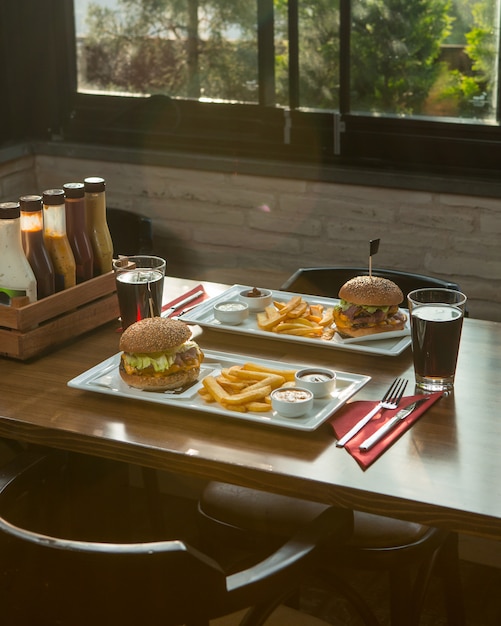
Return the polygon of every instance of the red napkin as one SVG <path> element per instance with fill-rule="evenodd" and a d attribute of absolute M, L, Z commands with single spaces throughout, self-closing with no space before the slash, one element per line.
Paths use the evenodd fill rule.
<path fill-rule="evenodd" d="M 382 439 L 367 451 L 360 451 L 359 446 L 366 439 L 393 417 L 400 409 L 404 408 L 416 400 L 422 398 L 423 394 L 405 397 L 401 401 L 398 408 L 393 410 L 383 410 L 377 414 L 344 446 L 364 471 L 376 460 L 417 421 L 424 412 L 443 395 L 441 391 L 429 395 L 429 400 L 420 405 L 416 410 L 398 424 Z M 356 423 L 360 419 L 376 406 L 377 402 L 371 401 L 354 401 L 344 406 L 330 421 L 335 435 L 339 439 L 349 431 Z"/>
<path fill-rule="evenodd" d="M 208 296 L 205 291 L 203 285 L 200 284 L 195 287 L 189 291 L 167 303 L 162 306 L 162 312 L 166 310 L 187 298 L 191 295 L 199 291 L 202 291 L 202 294 L 197 298 L 187 303 L 186 306 L 177 309 L 167 316 L 171 317 L 180 315 L 185 309 L 190 308 L 204 301 Z"/>

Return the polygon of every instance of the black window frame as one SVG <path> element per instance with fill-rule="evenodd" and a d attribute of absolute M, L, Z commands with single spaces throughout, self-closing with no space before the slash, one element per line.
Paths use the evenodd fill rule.
<path fill-rule="evenodd" d="M 8 93 L 7 117 L 10 131 L 2 134 L 4 139 L 37 139 L 107 146 L 193 153 L 237 159 L 251 158 L 319 166 L 319 173 L 341 165 L 386 170 L 443 173 L 497 178 L 498 157 L 501 153 L 501 129 L 498 123 L 478 124 L 440 119 L 394 118 L 354 114 L 350 112 L 349 91 L 349 44 L 350 0 L 340 0 L 341 36 L 340 110 L 336 112 L 303 110 L 299 108 L 297 85 L 298 57 L 297 0 L 289 0 L 290 66 L 290 105 L 287 109 L 276 106 L 274 99 L 273 48 L 273 21 L 269 19 L 274 0 L 256 0 L 260 19 L 258 38 L 259 104 L 214 103 L 155 96 L 146 98 L 77 93 L 73 0 L 7 0 L 2 6 L 2 34 L 10 38 L 0 50 L 0 57 L 7 84 L 17 85 L 21 76 L 38 76 L 36 83 L 25 82 Z M 23 32 L 22 46 L 14 46 Z"/>

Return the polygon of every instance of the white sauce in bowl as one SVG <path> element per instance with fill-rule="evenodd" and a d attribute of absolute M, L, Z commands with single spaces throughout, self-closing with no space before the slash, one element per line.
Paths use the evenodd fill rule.
<path fill-rule="evenodd" d="M 246 308 L 243 304 L 236 302 L 227 302 L 229 303 L 224 303 L 216 306 L 216 308 L 221 311 L 240 311 L 245 309 Z"/>

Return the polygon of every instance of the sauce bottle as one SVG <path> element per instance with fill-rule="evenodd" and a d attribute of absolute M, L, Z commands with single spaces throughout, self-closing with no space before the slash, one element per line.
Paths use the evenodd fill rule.
<path fill-rule="evenodd" d="M 64 189 L 50 189 L 43 192 L 44 241 L 52 261 L 55 273 L 55 283 L 56 293 L 73 286 L 76 284 L 76 266 L 74 256 L 66 234 L 65 205 Z"/>
<path fill-rule="evenodd" d="M 43 224 L 42 197 L 39 195 L 26 195 L 19 198 L 20 206 L 20 220 L 22 243 L 25 254 L 35 275 L 37 283 L 37 299 L 39 300 L 47 296 L 52 295 L 55 291 L 55 278 L 53 265 L 45 245 L 43 235 Z"/>
<path fill-rule="evenodd" d="M 77 284 L 81 283 L 93 277 L 93 255 L 92 246 L 87 233 L 86 222 L 84 184 L 79 182 L 75 183 L 67 183 L 62 186 L 65 193 L 65 203 L 66 233 L 75 259 L 76 269 L 76 280 Z"/>
<path fill-rule="evenodd" d="M 30 302 L 35 302 L 37 298 L 36 278 L 23 250 L 20 223 L 20 202 L 2 202 L 0 206 L 0 304 L 11 305 L 14 297 L 28 297 Z"/>
<path fill-rule="evenodd" d="M 84 180 L 86 214 L 88 233 L 92 245 L 94 260 L 94 276 L 104 274 L 112 270 L 113 245 L 107 222 L 106 213 L 105 180 L 100 177 L 89 177 Z"/>

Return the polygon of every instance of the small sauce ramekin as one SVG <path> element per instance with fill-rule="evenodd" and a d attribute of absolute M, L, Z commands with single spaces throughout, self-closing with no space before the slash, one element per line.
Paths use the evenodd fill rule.
<path fill-rule="evenodd" d="M 315 398 L 321 398 L 330 395 L 336 387 L 336 376 L 335 372 L 326 368 L 311 367 L 298 370 L 295 374 L 296 385 L 309 390 L 312 392 Z"/>
<path fill-rule="evenodd" d="M 303 416 L 311 410 L 314 400 L 312 392 L 307 389 L 295 387 L 281 387 L 272 391 L 271 396 L 272 409 L 284 417 L 295 418 Z"/>
<path fill-rule="evenodd" d="M 240 300 L 248 305 L 250 311 L 262 311 L 272 303 L 272 292 L 267 289 L 260 289 L 254 288 L 241 291 L 239 295 Z"/>
<path fill-rule="evenodd" d="M 228 301 L 225 301 L 215 304 L 213 309 L 214 317 L 223 324 L 234 325 L 240 324 L 249 316 L 249 308 L 246 303 L 236 300 L 232 300 Z"/>

